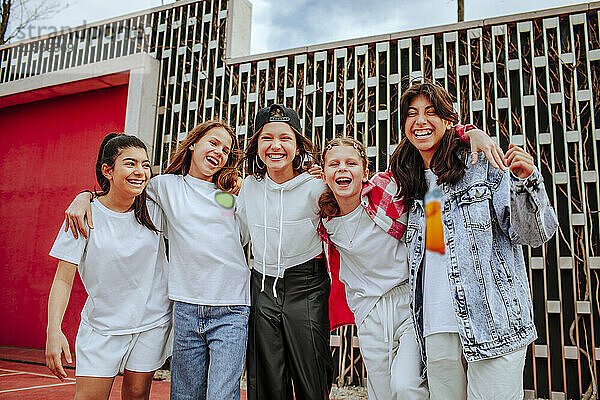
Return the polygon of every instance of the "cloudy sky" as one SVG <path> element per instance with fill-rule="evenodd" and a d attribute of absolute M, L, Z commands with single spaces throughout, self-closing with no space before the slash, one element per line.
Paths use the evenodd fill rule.
<path fill-rule="evenodd" d="M 456 21 L 456 0 L 369 0 L 250 0 L 253 5 L 251 50 L 253 54 L 333 41 L 421 28 L 452 23 Z M 39 33 L 49 33 L 49 27 L 72 27 L 161 5 L 161 0 L 67 0 L 58 0 L 67 7 L 48 20 L 38 22 L 29 30 L 34 37 Z M 465 21 L 583 3 L 579 0 L 465 0 Z M 165 4 L 171 1 L 163 0 Z"/>

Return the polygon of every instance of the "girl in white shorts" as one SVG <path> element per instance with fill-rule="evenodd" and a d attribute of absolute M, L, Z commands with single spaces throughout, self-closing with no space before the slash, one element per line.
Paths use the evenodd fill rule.
<path fill-rule="evenodd" d="M 120 371 L 124 372 L 122 399 L 148 399 L 154 373 L 165 361 L 168 355 L 166 346 L 171 324 L 171 304 L 167 295 L 167 265 L 164 244 L 159 231 L 163 229 L 160 209 L 151 202 L 146 203 L 145 187 L 151 176 L 150 164 L 144 143 L 138 137 L 120 134 L 109 134 L 102 141 L 96 165 L 96 176 L 102 191 L 91 205 L 95 218 L 95 228 L 86 235 L 75 238 L 71 232 L 61 229 L 50 252 L 59 262 L 49 297 L 46 351 L 46 365 L 62 381 L 67 375 L 62 367 L 61 354 L 71 363 L 71 357 L 67 340 L 61 329 L 62 320 L 68 303 L 76 270 L 78 270 L 88 296 L 81 314 L 81 321 L 76 340 L 76 399 L 108 399 L 114 378 Z"/>

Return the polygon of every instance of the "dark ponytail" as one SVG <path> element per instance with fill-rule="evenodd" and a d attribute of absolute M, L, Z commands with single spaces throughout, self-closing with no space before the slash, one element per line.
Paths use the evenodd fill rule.
<path fill-rule="evenodd" d="M 104 137 L 99 150 L 96 165 L 96 177 L 101 190 L 96 196 L 105 196 L 110 190 L 110 181 L 106 178 L 102 172 L 102 165 L 105 164 L 112 168 L 114 167 L 115 161 L 123 149 L 130 148 L 140 148 L 147 152 L 145 144 L 138 138 L 134 136 L 118 133 L 110 133 Z M 135 198 L 130 210 L 133 210 L 137 222 L 154 232 L 158 232 L 149 215 L 146 205 L 146 188 Z"/>

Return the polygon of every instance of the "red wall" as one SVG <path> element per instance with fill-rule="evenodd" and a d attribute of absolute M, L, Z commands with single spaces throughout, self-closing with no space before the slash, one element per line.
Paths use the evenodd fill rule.
<path fill-rule="evenodd" d="M 0 345 L 44 348 L 47 317 L 47 299 L 56 268 L 57 261 L 48 255 L 64 216 L 64 211 L 74 196 L 84 188 L 92 188 L 95 183 L 95 163 L 100 142 L 106 133 L 123 131 L 126 111 L 127 85 L 54 98 L 0 109 L 0 241 L 0 271 L 2 278 L 0 282 L 0 325 Z M 63 330 L 71 344 L 72 350 L 80 318 L 79 314 L 86 296 L 80 281 L 77 276 L 69 306 L 63 321 Z"/>

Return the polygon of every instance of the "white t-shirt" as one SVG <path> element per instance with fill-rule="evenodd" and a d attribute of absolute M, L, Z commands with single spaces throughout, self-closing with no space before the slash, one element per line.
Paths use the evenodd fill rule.
<path fill-rule="evenodd" d="M 363 207 L 359 205 L 356 209 L 347 215 L 333 218 L 328 221 L 322 220 L 331 240 L 335 245 L 340 254 L 340 268 L 339 277 L 341 282 L 345 285 L 346 297 L 350 308 L 354 314 L 357 326 L 363 321 L 381 296 L 408 279 L 408 254 L 405 242 L 391 236 L 373 222 L 369 217 Z"/>
<path fill-rule="evenodd" d="M 70 231 L 64 233 L 64 223 L 50 252 L 52 257 L 78 265 L 78 270 L 88 296 L 81 314 L 82 321 L 101 333 L 116 335 L 145 331 L 167 322 L 171 317 L 171 304 L 167 295 L 167 265 L 164 242 L 161 236 L 137 222 L 133 211 L 122 213 L 112 211 L 96 200 L 91 203 L 94 220 L 94 229 L 90 231 L 87 240 L 81 234 L 76 240 Z M 158 229 L 162 229 L 162 214 L 159 208 L 149 201 L 148 210 L 152 220 Z"/>
<path fill-rule="evenodd" d="M 236 197 L 218 189 L 214 183 L 188 176 L 166 174 L 152 178 L 147 187 L 149 197 L 157 202 L 164 212 L 168 222 L 169 264 L 169 299 L 195 304 L 218 306 L 231 305 L 250 305 L 249 282 L 250 273 L 241 243 L 239 227 L 234 214 Z"/>
<path fill-rule="evenodd" d="M 425 196 L 426 226 L 426 250 L 423 265 L 423 311 L 424 337 L 436 333 L 457 333 L 458 329 L 456 317 L 449 286 L 449 281 L 447 269 L 447 260 L 441 216 L 441 191 L 436 182 L 437 178 L 429 169 L 425 173 L 429 189 Z"/>

